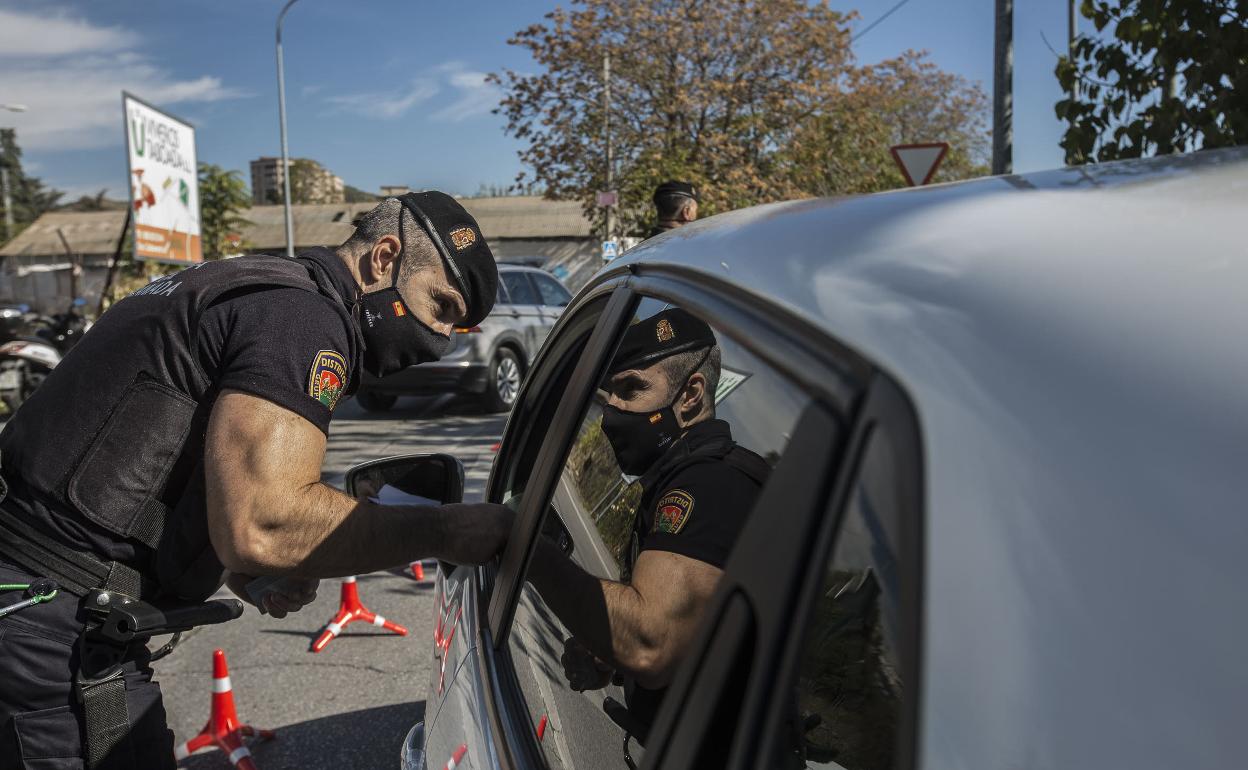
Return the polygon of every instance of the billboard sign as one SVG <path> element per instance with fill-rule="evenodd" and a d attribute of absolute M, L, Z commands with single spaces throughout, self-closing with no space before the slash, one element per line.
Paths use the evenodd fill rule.
<path fill-rule="evenodd" d="M 180 264 L 203 262 L 194 128 L 189 124 L 149 105 L 130 94 L 123 92 L 123 106 L 132 212 L 134 224 L 134 258 Z"/>

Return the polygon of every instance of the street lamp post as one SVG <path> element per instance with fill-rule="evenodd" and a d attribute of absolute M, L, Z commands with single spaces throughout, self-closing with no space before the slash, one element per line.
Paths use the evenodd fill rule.
<path fill-rule="evenodd" d="M 0 195 L 3 199 L 5 230 L 5 241 L 12 237 L 14 226 L 12 211 L 11 191 L 8 164 L 7 159 L 0 158 Z M 0 104 L 0 108 L 12 112 L 23 112 L 27 109 L 25 105 L 19 104 Z"/>
<path fill-rule="evenodd" d="M 290 182 L 290 166 L 287 139 L 287 131 L 282 44 L 282 25 L 285 15 L 297 0 L 288 0 L 278 16 L 276 27 L 276 50 L 279 103 L 279 114 L 283 180 L 284 192 L 283 196 L 286 240 L 287 257 L 294 257 L 294 237 Z"/>

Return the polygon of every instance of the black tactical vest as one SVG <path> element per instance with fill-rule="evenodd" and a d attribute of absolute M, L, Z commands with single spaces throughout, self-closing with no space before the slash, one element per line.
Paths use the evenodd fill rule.
<path fill-rule="evenodd" d="M 668 489 L 672 480 L 689 467 L 706 462 L 722 462 L 741 472 L 761 487 L 765 484 L 771 469 L 764 459 L 755 453 L 742 447 L 729 437 L 718 435 L 691 441 L 687 438 L 673 445 L 654 466 L 639 479 L 644 491 L 634 518 L 629 548 L 624 560 L 621 580 L 627 583 L 640 550 L 640 541 L 651 524 L 651 518 L 660 495 Z"/>
<path fill-rule="evenodd" d="M 325 267 L 310 260 L 265 255 L 199 264 L 140 289 L 111 308 L 22 407 L 0 435 L 0 462 L 16 494 L 38 502 L 52 517 L 84 518 L 118 538 L 130 538 L 153 550 L 149 562 L 130 565 L 159 587 L 158 594 L 200 601 L 218 588 L 224 571 L 208 540 L 203 461 L 205 434 L 210 412 L 218 394 L 216 385 L 203 369 L 197 347 L 201 316 L 215 301 L 238 291 L 269 287 L 291 287 L 322 294 L 352 332 L 351 381 L 356 383 L 362 346 L 348 303 L 335 289 Z"/>

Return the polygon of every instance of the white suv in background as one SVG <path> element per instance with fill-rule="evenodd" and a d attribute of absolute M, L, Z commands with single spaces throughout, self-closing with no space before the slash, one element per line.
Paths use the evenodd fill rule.
<path fill-rule="evenodd" d="M 476 327 L 457 327 L 451 336 L 452 348 L 441 360 L 414 366 L 379 379 L 365 373 L 355 398 L 366 411 L 380 412 L 390 409 L 399 396 L 456 392 L 477 394 L 486 410 L 497 412 L 509 410 L 516 399 L 522 379 L 538 350 L 571 298 L 571 292 L 551 274 L 539 269 L 515 265 L 500 264 L 498 298 L 490 315 Z"/>

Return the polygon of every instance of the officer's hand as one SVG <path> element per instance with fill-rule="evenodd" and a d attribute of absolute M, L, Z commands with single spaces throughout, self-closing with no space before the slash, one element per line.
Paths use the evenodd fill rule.
<path fill-rule="evenodd" d="M 440 510 L 443 530 L 441 554 L 436 554 L 439 559 L 459 565 L 474 565 L 486 563 L 498 554 L 504 546 L 511 530 L 515 515 L 511 509 L 503 505 L 489 503 L 461 504 L 443 505 Z"/>
<path fill-rule="evenodd" d="M 561 656 L 561 662 L 570 688 L 576 691 L 594 690 L 603 688 L 610 683 L 613 675 L 613 669 L 595 656 L 582 644 L 573 637 L 569 637 L 565 642 L 564 652 Z"/>
<path fill-rule="evenodd" d="M 315 600 L 320 581 L 316 579 L 310 579 L 287 577 L 264 595 L 260 601 L 262 608 L 275 618 L 283 618 L 289 613 L 298 611 Z"/>

